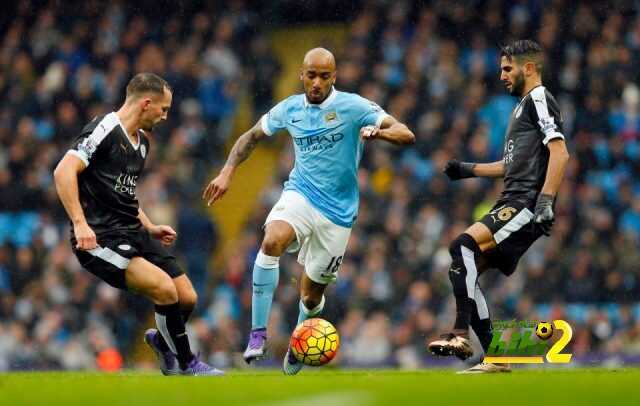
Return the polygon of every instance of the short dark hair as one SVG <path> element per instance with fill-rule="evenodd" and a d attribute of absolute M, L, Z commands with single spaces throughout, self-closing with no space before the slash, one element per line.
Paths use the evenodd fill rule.
<path fill-rule="evenodd" d="M 129 82 L 126 88 L 126 97 L 128 98 L 149 92 L 162 95 L 165 88 L 170 92 L 173 91 L 167 82 L 159 76 L 153 73 L 145 72 L 136 74 Z"/>
<path fill-rule="evenodd" d="M 542 74 L 543 66 L 543 49 L 538 43 L 532 40 L 517 40 L 510 44 L 501 47 L 501 58 L 506 57 L 510 62 L 514 57 L 520 62 L 533 62 L 535 65 L 539 73 Z"/>

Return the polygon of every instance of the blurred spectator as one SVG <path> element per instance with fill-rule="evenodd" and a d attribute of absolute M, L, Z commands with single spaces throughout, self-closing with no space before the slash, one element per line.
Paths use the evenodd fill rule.
<path fill-rule="evenodd" d="M 217 244 L 218 237 L 215 225 L 207 215 L 197 206 L 184 202 L 178 206 L 177 231 L 181 237 L 176 242 L 176 248 L 185 259 L 186 269 L 197 293 L 202 294 L 201 301 L 205 301 L 209 279 L 209 264 L 213 252 Z"/>

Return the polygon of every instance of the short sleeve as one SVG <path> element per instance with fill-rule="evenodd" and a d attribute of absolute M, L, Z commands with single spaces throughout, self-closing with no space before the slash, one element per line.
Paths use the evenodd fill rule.
<path fill-rule="evenodd" d="M 95 127 L 90 124 L 89 129 L 84 131 L 75 139 L 67 153 L 71 154 L 82 160 L 87 168 L 95 159 L 98 150 L 101 149 L 107 148 L 108 141 L 104 141 L 115 126 L 112 122 L 113 121 L 106 116 L 95 125 Z"/>
<path fill-rule="evenodd" d="M 360 123 L 360 127 L 370 126 L 374 126 L 379 127 L 383 121 L 388 115 L 379 105 L 374 102 L 362 97 L 358 96 L 356 103 L 356 109 L 358 113 L 358 122 Z"/>
<path fill-rule="evenodd" d="M 531 92 L 531 100 L 535 108 L 533 110 L 532 114 L 543 135 L 542 143 L 545 145 L 550 141 L 554 139 L 564 139 L 562 124 L 562 119 L 559 106 L 557 102 L 553 97 L 549 97 L 546 92 L 544 87 L 538 87 Z"/>
<path fill-rule="evenodd" d="M 280 130 L 286 128 L 286 100 L 283 100 L 262 116 L 261 121 L 261 126 L 262 130 L 266 135 L 271 136 Z"/>

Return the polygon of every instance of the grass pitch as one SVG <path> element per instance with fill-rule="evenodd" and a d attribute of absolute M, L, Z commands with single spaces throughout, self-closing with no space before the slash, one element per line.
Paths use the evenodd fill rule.
<path fill-rule="evenodd" d="M 476 375 L 455 375 L 454 370 L 429 370 L 410 372 L 391 370 L 339 370 L 306 368 L 300 375 L 292 377 L 283 376 L 280 371 L 230 371 L 226 377 L 166 377 L 156 374 L 134 372 L 114 374 L 59 372 L 0 374 L 0 406 L 31 405 L 66 405 L 108 406 L 129 405 L 141 406 L 180 405 L 302 405 L 306 406 L 415 405 L 532 405 L 565 404 L 580 405 L 595 404 L 600 405 L 633 404 L 638 401 L 640 369 L 535 369 L 520 369 L 508 374 Z"/>

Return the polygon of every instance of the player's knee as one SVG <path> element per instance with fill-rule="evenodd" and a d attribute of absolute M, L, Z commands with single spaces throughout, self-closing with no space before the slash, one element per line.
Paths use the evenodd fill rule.
<path fill-rule="evenodd" d="M 181 292 L 180 295 L 179 299 L 181 308 L 185 309 L 189 309 L 191 310 L 196 307 L 198 296 L 194 289 L 191 289 L 185 292 Z"/>
<path fill-rule="evenodd" d="M 461 250 L 462 242 L 461 236 L 462 238 L 462 234 L 452 240 L 449 246 L 449 252 L 452 257 L 458 256 L 462 255 L 460 254 Z"/>
<path fill-rule="evenodd" d="M 152 291 L 152 297 L 156 304 L 170 304 L 178 302 L 179 298 L 177 290 L 171 279 L 168 277 L 162 279 L 155 287 Z"/>
<path fill-rule="evenodd" d="M 461 253 L 462 247 L 464 247 L 471 251 L 475 252 L 473 253 L 479 252 L 479 247 L 475 240 L 468 234 L 465 233 L 461 234 L 450 243 L 449 247 L 449 251 L 453 259 L 454 258 L 462 255 Z"/>
<path fill-rule="evenodd" d="M 278 257 L 282 255 L 286 247 L 281 238 L 277 235 L 270 234 L 264 237 L 262 244 L 261 249 L 264 254 L 270 256 Z"/>
<path fill-rule="evenodd" d="M 449 278 L 452 284 L 455 297 L 466 297 L 469 295 L 468 288 L 468 277 L 470 274 L 473 278 L 477 278 L 478 274 L 477 264 L 482 255 L 477 243 L 469 234 L 463 233 L 451 242 L 449 249 L 452 259 L 451 265 L 449 271 Z M 469 261 L 470 261 L 472 268 L 468 269 Z M 475 286 L 475 279 L 472 285 Z"/>

